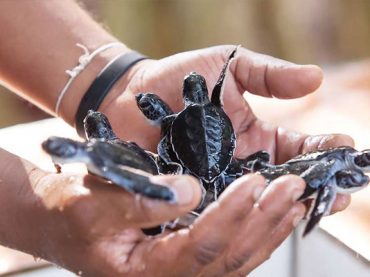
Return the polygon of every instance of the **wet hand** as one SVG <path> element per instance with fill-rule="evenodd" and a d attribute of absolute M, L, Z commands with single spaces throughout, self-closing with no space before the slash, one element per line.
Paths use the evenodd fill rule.
<path fill-rule="evenodd" d="M 353 144 L 352 139 L 343 135 L 310 136 L 281 128 L 262 121 L 256 117 L 244 97 L 245 92 L 251 93 L 266 97 L 273 97 L 285 99 L 301 97 L 313 92 L 320 86 L 323 76 L 321 69 L 314 65 L 299 65 L 250 51 L 241 47 L 230 66 L 230 74 L 226 78 L 225 89 L 223 97 L 225 110 L 232 121 L 237 138 L 236 157 L 245 157 L 259 150 L 265 150 L 269 152 L 273 163 L 282 163 L 291 158 L 304 152 L 336 146 Z M 127 140 L 133 140 L 145 148 L 155 151 L 159 138 L 159 129 L 150 125 L 138 109 L 135 100 L 135 95 L 140 92 L 155 92 L 177 112 L 183 108 L 182 87 L 184 76 L 193 70 L 205 77 L 209 88 L 213 87 L 228 56 L 236 46 L 227 45 L 214 47 L 177 54 L 160 60 L 147 60 L 140 63 L 132 70 L 124 91 L 116 95 L 111 95 L 107 102 L 102 106 L 102 111 L 108 115 L 119 136 Z M 333 211 L 339 211 L 347 207 L 351 197 L 339 195 L 333 207 Z M 121 118 L 130 118 L 126 122 Z M 137 123 L 133 127 L 131 122 Z"/>
<path fill-rule="evenodd" d="M 95 177 L 64 174 L 53 174 L 41 179 L 38 188 L 45 188 L 43 194 L 43 203 L 49 209 L 53 219 L 58 218 L 46 230 L 49 239 L 44 253 L 40 256 L 72 271 L 87 276 L 225 276 L 239 274 L 247 274 L 270 256 L 272 252 L 286 237 L 305 214 L 304 204 L 295 201 L 303 192 L 304 182 L 296 176 L 285 176 L 274 181 L 267 189 L 263 177 L 256 175 L 247 175 L 232 183 L 217 201 L 210 205 L 194 223 L 187 228 L 174 232 L 151 237 L 145 236 L 141 230 L 171 220 L 192 210 L 199 204 L 201 193 L 200 186 L 194 178 L 183 176 L 168 176 L 154 177 L 153 181 L 168 185 L 177 191 L 179 204 L 170 204 L 132 195 Z"/>

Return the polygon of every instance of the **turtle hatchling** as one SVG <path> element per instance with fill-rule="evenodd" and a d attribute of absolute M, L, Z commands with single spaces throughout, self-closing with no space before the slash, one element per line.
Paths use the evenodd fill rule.
<path fill-rule="evenodd" d="M 161 127 L 161 139 L 158 145 L 157 150 L 161 162 L 170 166 L 181 165 L 183 173 L 192 175 L 200 179 L 205 190 L 203 202 L 196 211 L 200 211 L 210 203 L 215 200 L 228 184 L 243 174 L 243 168 L 248 160 L 238 160 L 233 158 L 234 150 L 236 146 L 236 138 L 231 121 L 223 109 L 223 91 L 225 78 L 231 61 L 237 52 L 237 46 L 229 56 L 212 91 L 211 100 L 209 97 L 205 78 L 196 72 L 192 72 L 184 78 L 183 89 L 184 109 L 178 113 L 174 113 L 168 105 L 154 93 L 140 93 L 136 95 L 137 105 L 147 119 L 153 124 Z"/>
<path fill-rule="evenodd" d="M 129 152 L 126 158 L 133 157 L 129 166 L 134 168 L 139 169 L 154 175 L 159 175 L 159 169 L 156 161 L 157 155 L 148 151 L 143 150 L 141 147 L 134 142 L 121 140 L 114 132 L 108 119 L 104 114 L 98 111 L 89 110 L 88 113 L 84 119 L 84 125 L 85 135 L 88 140 L 96 139 L 105 141 L 109 143 L 117 145 L 122 147 L 124 149 L 121 151 Z M 122 165 L 126 165 L 127 161 L 123 161 L 126 163 Z"/>
<path fill-rule="evenodd" d="M 258 152 L 249 157 L 250 161 L 247 164 L 247 168 L 252 172 L 257 172 L 264 176 L 269 182 L 283 175 L 290 174 L 298 175 L 304 179 L 306 183 L 306 188 L 299 200 L 304 200 L 310 198 L 315 198 L 308 216 L 308 221 L 304 231 L 304 236 L 308 234 L 318 223 L 323 216 L 329 214 L 337 193 L 348 194 L 365 187 L 369 182 L 369 177 L 364 173 L 370 173 L 370 150 L 357 151 L 351 147 L 341 147 L 307 153 L 296 157 L 280 165 L 272 165 L 269 161 L 269 156 L 267 152 L 263 151 Z"/>
<path fill-rule="evenodd" d="M 80 157 L 75 159 L 83 162 L 83 158 L 89 151 L 88 158 L 86 161 L 89 172 L 109 180 L 115 183 L 119 180 L 117 184 L 125 188 L 129 191 L 140 193 L 148 197 L 170 200 L 169 193 L 166 189 L 155 186 L 153 192 L 153 186 L 147 177 L 133 174 L 132 170 L 123 167 L 141 170 L 153 175 L 159 175 L 159 168 L 157 164 L 157 159 L 158 155 L 144 150 L 134 142 L 129 142 L 119 139 L 114 132 L 108 119 L 103 113 L 97 111 L 89 110 L 84 120 L 84 127 L 86 139 L 90 142 L 80 146 L 85 149 Z M 52 138 L 42 146 L 52 155 L 54 162 L 71 162 L 74 160 L 67 160 L 64 156 L 61 161 L 57 153 L 52 148 L 59 144 L 65 147 L 69 144 L 78 146 L 79 143 L 59 138 Z M 156 235 L 163 231 L 164 225 L 151 228 L 143 229 L 143 232 L 147 235 Z M 129 177 L 132 181 L 132 185 L 126 183 Z M 144 180 L 144 184 L 136 184 L 133 182 L 140 182 Z M 104 160 L 98 162 L 94 156 Z M 112 152 L 117 151 L 113 156 L 108 156 Z M 105 145 L 104 142 L 113 145 L 113 147 Z M 111 168 L 105 167 L 109 163 Z M 61 166 L 55 166 L 60 170 Z M 92 150 L 96 155 L 91 154 Z M 105 147 L 107 151 L 102 151 Z M 104 169 L 100 164 L 104 164 Z"/>
<path fill-rule="evenodd" d="M 86 142 L 81 142 L 66 138 L 58 137 L 51 137 L 42 143 L 42 148 L 51 156 L 54 163 L 59 164 L 74 163 L 78 162 L 85 163 L 89 173 L 96 175 L 110 181 L 119 186 L 132 193 L 136 193 L 150 198 L 163 200 L 175 203 L 176 199 L 174 192 L 168 187 L 152 183 L 148 174 L 141 170 L 137 170 L 140 166 L 141 159 L 139 160 L 136 152 L 122 146 L 99 139 L 91 139 Z"/>

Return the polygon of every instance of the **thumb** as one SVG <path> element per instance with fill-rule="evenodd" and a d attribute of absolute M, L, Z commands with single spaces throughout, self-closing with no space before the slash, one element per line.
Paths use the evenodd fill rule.
<path fill-rule="evenodd" d="M 320 86 L 323 78 L 323 72 L 318 66 L 312 65 L 299 65 L 286 61 L 250 51 L 242 47 L 236 57 L 236 62 L 232 64 L 230 68 L 237 81 L 241 88 L 254 94 L 267 97 L 275 97 L 285 99 L 295 98 L 303 96 L 312 92 Z"/>
<path fill-rule="evenodd" d="M 177 176 L 173 175 L 165 175 L 161 176 L 154 176 L 150 177 L 150 181 L 154 183 L 169 187 L 174 192 L 176 201 L 173 203 L 169 203 L 164 201 L 156 200 L 144 197 L 132 197 L 134 202 L 135 211 L 132 213 L 136 215 L 132 220 L 139 226 L 143 228 L 150 227 L 172 220 L 189 212 L 197 207 L 200 202 L 202 194 L 201 184 L 193 177 L 186 175 Z"/>

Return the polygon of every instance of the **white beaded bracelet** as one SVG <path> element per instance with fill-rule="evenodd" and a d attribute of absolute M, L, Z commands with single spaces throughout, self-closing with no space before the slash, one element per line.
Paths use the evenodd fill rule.
<path fill-rule="evenodd" d="M 124 45 L 120 42 L 113 42 L 101 46 L 94 51 L 90 54 L 89 51 L 86 46 L 83 45 L 78 43 L 75 45 L 83 49 L 84 53 L 84 54 L 80 56 L 78 60 L 79 64 L 72 69 L 71 70 L 67 70 L 65 71 L 70 77 L 68 81 L 61 91 L 56 102 L 55 109 L 56 116 L 57 115 L 59 115 L 59 111 L 61 103 L 61 102 L 67 91 L 73 81 L 86 67 L 92 60 L 96 55 L 110 48 L 117 46 L 121 46 Z"/>

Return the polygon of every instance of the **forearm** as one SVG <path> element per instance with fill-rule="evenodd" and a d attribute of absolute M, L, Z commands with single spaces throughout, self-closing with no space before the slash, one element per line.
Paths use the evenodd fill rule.
<path fill-rule="evenodd" d="M 52 261 L 65 262 L 67 258 L 61 260 L 58 255 L 69 257 L 63 253 L 69 251 L 74 251 L 80 245 L 73 240 L 75 231 L 78 227 L 70 223 L 72 207 L 82 195 L 89 195 L 88 190 L 82 188 L 82 182 L 77 182 L 77 176 L 73 178 L 66 176 L 60 177 L 55 174 L 48 173 L 38 168 L 33 164 L 0 148 L 0 244 L 15 249 Z M 60 248 L 61 244 L 66 248 Z"/>
<path fill-rule="evenodd" d="M 73 68 L 78 64 L 78 59 L 83 53 L 81 48 L 76 47 L 76 42 L 85 45 L 90 52 L 105 44 L 116 41 L 114 37 L 108 33 L 72 0 L 59 1 L 55 0 L 46 1 L 42 0 L 23 1 L 2 0 L 0 4 L 0 81 L 13 90 L 50 113 L 54 114 L 56 101 L 62 89 L 70 77 L 64 72 Z M 80 99 L 102 68 L 111 60 L 119 54 L 129 51 L 125 45 L 109 49 L 96 56 L 93 60 L 72 83 L 61 103 L 60 114 L 69 124 L 74 124 L 74 118 Z"/>
<path fill-rule="evenodd" d="M 38 194 L 36 185 L 40 179 L 44 176 L 44 173 L 33 164 L 9 153 L 2 149 L 0 149 L 0 215 L 0 244 L 23 250 L 29 252 L 40 237 L 37 235 L 41 232 L 39 221 L 44 209 L 42 202 Z"/>

